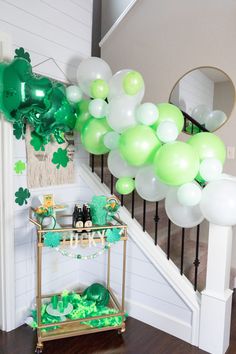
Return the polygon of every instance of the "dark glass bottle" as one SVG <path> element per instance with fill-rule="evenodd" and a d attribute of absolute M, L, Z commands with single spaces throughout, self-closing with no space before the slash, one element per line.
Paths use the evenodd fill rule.
<path fill-rule="evenodd" d="M 74 228 L 80 228 L 84 226 L 83 218 L 83 214 L 81 206 L 78 204 L 76 204 L 74 209 L 73 216 L 73 222 L 72 224 Z"/>
<path fill-rule="evenodd" d="M 86 204 L 83 206 L 85 207 L 84 210 L 84 226 L 87 227 L 92 227 L 92 221 L 90 207 Z"/>

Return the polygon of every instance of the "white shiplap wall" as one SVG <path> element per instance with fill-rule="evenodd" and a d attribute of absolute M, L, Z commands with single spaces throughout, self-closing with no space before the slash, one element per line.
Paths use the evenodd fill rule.
<path fill-rule="evenodd" d="M 26 0 L 21 1 L 13 0 L 4 1 L 0 0 L 0 30 L 11 35 L 13 46 L 13 51 L 21 45 L 30 53 L 34 72 L 65 82 L 69 80 L 75 81 L 77 67 L 81 59 L 88 57 L 91 53 L 92 5 L 92 0 L 59 0 L 55 1 L 45 0 L 38 0 L 34 1 Z M 35 272 L 35 236 L 33 227 L 28 223 L 28 205 L 20 207 L 15 203 L 15 218 L 14 222 L 15 232 L 15 260 L 16 282 L 16 321 L 18 326 L 25 320 L 26 312 L 34 300 L 36 279 Z M 56 186 L 42 189 L 31 190 L 31 196 L 49 193 L 54 193 L 56 200 L 64 201 L 71 207 L 79 200 L 90 200 L 91 192 L 79 175 L 79 166 L 82 162 L 88 164 L 88 154 L 83 150 L 77 137 L 77 148 L 75 166 L 75 183 L 71 185 Z M 69 287 L 74 285 L 77 279 L 76 274 L 78 265 L 64 257 L 55 258 L 52 252 L 45 252 L 45 265 L 48 274 L 52 273 L 52 277 L 45 277 L 44 286 L 50 291 L 62 288 L 64 284 Z M 23 141 L 18 141 L 14 139 L 14 162 L 20 159 L 26 161 L 25 145 Z M 27 186 L 26 173 L 20 176 L 15 174 L 14 179 L 15 189 Z M 39 64 L 49 58 L 54 58 L 58 66 L 51 60 L 41 64 Z M 61 272 L 55 276 L 55 271 L 61 268 Z"/>

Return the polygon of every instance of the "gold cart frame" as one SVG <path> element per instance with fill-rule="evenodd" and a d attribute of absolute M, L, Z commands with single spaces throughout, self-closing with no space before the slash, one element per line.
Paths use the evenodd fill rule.
<path fill-rule="evenodd" d="M 116 224 L 110 224 L 103 226 L 99 226 L 93 225 L 92 227 L 74 228 L 69 225 L 60 225 L 63 227 L 59 229 L 49 229 L 43 228 L 41 224 L 32 217 L 34 209 L 31 209 L 29 220 L 36 226 L 37 232 L 37 275 L 36 298 L 37 322 L 37 343 L 35 353 L 42 353 L 43 347 L 43 342 L 86 334 L 106 331 L 111 330 L 118 330 L 119 335 L 125 331 L 125 286 L 126 264 L 126 255 L 128 235 L 127 232 L 127 225 L 122 222 L 119 218 L 114 217 Z M 118 312 L 113 314 L 90 317 L 76 320 L 67 320 L 63 322 L 59 322 L 50 324 L 42 324 L 41 319 L 41 308 L 43 299 L 50 298 L 54 295 L 60 295 L 56 293 L 44 295 L 42 293 L 42 251 L 45 246 L 43 242 L 44 234 L 48 232 L 57 232 L 61 233 L 66 232 L 71 232 L 75 231 L 81 234 L 83 231 L 92 232 L 115 228 L 119 228 L 123 230 L 123 234 L 120 239 L 123 243 L 122 285 L 121 304 L 117 300 L 111 288 L 111 247 L 108 247 L 107 252 L 107 274 L 106 285 L 110 295 L 110 306 L 116 309 Z M 122 316 L 122 323 L 118 326 L 113 326 L 98 328 L 92 328 L 80 322 L 83 322 L 98 319 L 108 318 L 117 316 Z M 59 328 L 51 331 L 43 331 L 45 328 L 60 326 Z M 62 240 L 59 245 L 69 245 L 70 241 L 66 240 Z M 62 215 L 57 218 L 63 218 L 70 217 L 72 220 L 72 215 Z M 102 242 L 101 238 L 97 237 L 93 239 L 96 242 Z M 87 239 L 80 240 L 85 244 L 90 241 Z"/>

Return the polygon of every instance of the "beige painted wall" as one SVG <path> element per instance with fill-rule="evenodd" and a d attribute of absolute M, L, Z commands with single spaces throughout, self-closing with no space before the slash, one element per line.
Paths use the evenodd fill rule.
<path fill-rule="evenodd" d="M 200 66 L 215 66 L 226 72 L 236 86 L 236 1 L 232 0 L 157 0 L 139 0 L 119 26 L 119 27 L 103 45 L 102 50 L 102 57 L 108 61 L 114 71 L 125 68 L 133 68 L 138 70 L 143 74 L 146 84 L 146 91 L 145 100 L 156 102 L 168 101 L 169 95 L 177 80 L 188 71 Z M 228 146 L 236 146 L 236 111 L 235 106 L 231 118 L 217 133 Z M 225 172 L 236 175 L 236 160 L 227 160 L 225 166 Z"/>
<path fill-rule="evenodd" d="M 143 0 L 138 0 L 134 7 L 102 47 L 102 57 L 109 62 L 114 72 L 126 68 L 132 68 L 138 70 L 143 74 L 146 85 L 145 101 L 160 102 L 168 101 L 171 90 L 180 77 L 194 68 L 201 66 L 210 66 L 217 67 L 225 72 L 232 80 L 236 87 L 236 1 L 232 0 Z M 224 141 L 227 146 L 236 146 L 236 107 L 234 107 L 231 117 L 225 125 L 216 132 Z M 236 160 L 226 160 L 225 172 L 236 176 Z M 233 256 L 232 266 L 236 267 L 236 256 Z M 236 238 L 232 253 L 236 255 Z M 187 135 L 181 137 L 185 140 Z"/>

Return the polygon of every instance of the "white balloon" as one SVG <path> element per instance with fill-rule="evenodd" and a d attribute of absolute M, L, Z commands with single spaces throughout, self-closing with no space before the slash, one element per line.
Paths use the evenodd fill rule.
<path fill-rule="evenodd" d="M 137 122 L 146 125 L 150 125 L 154 124 L 157 120 L 159 115 L 158 109 L 156 105 L 152 103 L 143 103 L 137 107 L 135 114 Z"/>
<path fill-rule="evenodd" d="M 111 128 L 119 133 L 123 132 L 125 130 L 130 127 L 137 125 L 137 123 L 135 119 L 135 113 L 136 103 L 130 97 L 126 96 L 120 96 L 118 97 L 113 99 L 108 105 L 107 117 L 107 121 Z"/>
<path fill-rule="evenodd" d="M 202 189 L 199 185 L 198 183 L 194 182 L 188 182 L 190 183 L 186 183 L 179 187 L 177 191 L 177 197 L 180 204 L 184 206 L 194 206 L 198 204 L 200 202 L 202 194 Z"/>
<path fill-rule="evenodd" d="M 209 108 L 206 105 L 202 104 L 203 105 L 199 105 L 194 108 L 191 113 L 192 118 L 193 118 L 198 122 L 201 124 L 205 124 L 207 115 L 211 112 Z"/>
<path fill-rule="evenodd" d="M 121 156 L 118 150 L 112 150 L 108 155 L 108 162 L 107 160 L 109 171 L 110 169 L 111 174 L 118 178 L 123 177 L 135 177 L 136 174 L 138 170 L 138 168 L 133 166 L 128 165 L 128 164 Z"/>
<path fill-rule="evenodd" d="M 105 134 L 103 138 L 104 145 L 111 150 L 118 149 L 120 136 L 121 135 L 116 132 L 109 132 Z"/>
<path fill-rule="evenodd" d="M 200 206 L 202 213 L 207 220 L 212 223 L 223 226 L 232 226 L 236 224 L 236 182 L 231 180 L 225 180 L 216 180 L 211 182 L 203 189 L 201 203 L 200 201 Z"/>
<path fill-rule="evenodd" d="M 201 212 L 199 205 L 191 206 L 184 206 L 180 204 L 177 197 L 177 193 L 178 189 L 176 188 L 171 188 L 168 193 L 165 200 L 165 208 L 167 215 L 172 222 L 178 226 L 186 228 L 191 228 L 196 226 L 202 222 L 204 218 Z"/>
<path fill-rule="evenodd" d="M 90 92 L 90 88 L 91 84 L 94 80 L 101 79 L 106 81 L 107 82 L 109 81 L 112 75 L 112 74 L 111 70 L 109 66 L 103 59 L 96 57 L 89 57 L 81 62 L 79 65 L 77 72 L 77 79 L 80 86 L 83 91 L 86 95 L 91 96 Z"/>
<path fill-rule="evenodd" d="M 108 100 L 109 102 L 115 98 L 121 96 L 126 95 L 123 88 L 123 82 L 124 76 L 132 70 L 128 69 L 118 71 L 116 74 L 114 74 L 108 83 L 109 85 L 109 89 Z M 144 95 L 145 89 L 144 85 L 143 88 L 135 95 L 131 97 L 130 97 L 134 102 L 139 103 L 142 101 Z"/>
<path fill-rule="evenodd" d="M 107 102 L 102 99 L 94 99 L 90 101 L 88 108 L 89 112 L 93 117 L 98 118 L 103 118 L 107 113 Z"/>
<path fill-rule="evenodd" d="M 207 158 L 209 159 L 205 159 L 200 163 L 199 172 L 202 178 L 206 181 L 211 181 L 217 179 L 219 179 L 221 175 L 223 170 L 223 166 L 220 160 L 213 158 Z"/>
<path fill-rule="evenodd" d="M 227 119 L 227 118 L 226 114 L 222 111 L 218 110 L 214 110 L 207 115 L 205 125 L 206 129 L 210 131 L 211 132 L 217 130 Z"/>
<path fill-rule="evenodd" d="M 79 86 L 71 85 L 66 88 L 66 96 L 69 102 L 74 103 L 76 103 L 82 100 L 83 93 Z"/>
<path fill-rule="evenodd" d="M 167 143 L 175 141 L 177 138 L 179 133 L 176 125 L 173 121 L 169 121 L 168 120 L 161 122 L 157 128 L 156 132 L 159 139 L 160 140 L 164 143 Z"/>
<path fill-rule="evenodd" d="M 144 167 L 139 169 L 136 175 L 135 182 L 135 187 L 138 194 L 144 199 L 151 202 L 158 201 L 164 199 L 170 187 L 160 181 L 155 174 L 152 166 L 146 166 Z"/>

